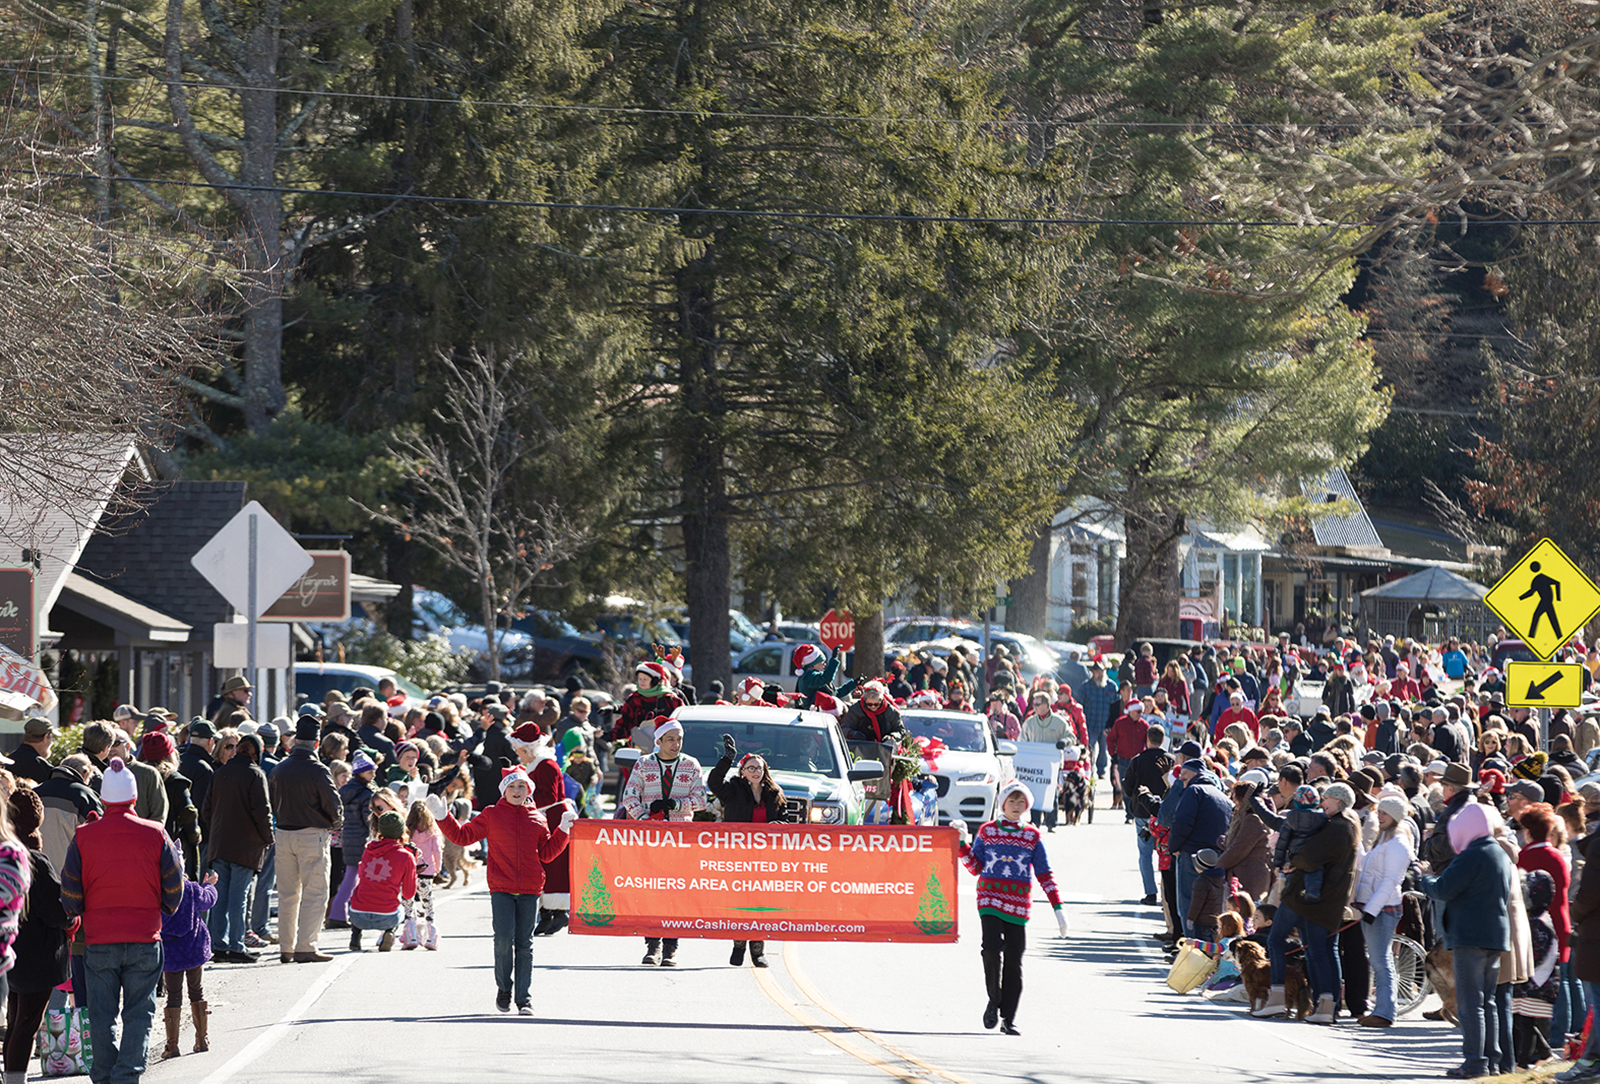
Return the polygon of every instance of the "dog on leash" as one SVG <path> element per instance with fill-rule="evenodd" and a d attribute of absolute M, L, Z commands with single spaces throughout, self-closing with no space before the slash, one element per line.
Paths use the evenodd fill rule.
<path fill-rule="evenodd" d="M 1452 1024 L 1458 1024 L 1456 993 L 1452 952 L 1440 942 L 1429 951 L 1425 959 L 1425 967 L 1428 980 L 1441 1001 L 1441 1008 L 1424 1014 L 1425 1018 L 1446 1020 Z"/>
<path fill-rule="evenodd" d="M 1305 968 L 1303 953 L 1287 956 L 1284 977 L 1285 1000 L 1289 1016 L 1299 1021 L 1304 1021 L 1312 1010 L 1310 991 Z"/>
<path fill-rule="evenodd" d="M 1234 941 L 1229 948 L 1236 962 L 1242 983 L 1248 996 L 1251 1012 L 1266 1003 L 1270 985 L 1270 965 L 1264 949 L 1257 942 L 1241 938 Z"/>

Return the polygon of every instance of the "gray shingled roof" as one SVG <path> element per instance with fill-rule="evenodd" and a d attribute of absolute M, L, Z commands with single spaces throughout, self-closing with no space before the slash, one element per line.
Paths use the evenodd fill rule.
<path fill-rule="evenodd" d="M 1302 483 L 1302 493 L 1317 504 L 1327 503 L 1330 497 L 1338 497 L 1345 514 L 1324 516 L 1313 520 L 1313 534 L 1316 545 L 1331 547 L 1383 547 L 1384 543 L 1370 519 L 1346 472 L 1341 469 L 1335 469 L 1322 479 Z"/>
<path fill-rule="evenodd" d="M 155 501 L 146 512 L 117 518 L 95 534 L 82 554 L 77 571 L 140 603 L 194 626 L 198 634 L 209 638 L 212 624 L 232 620 L 232 608 L 190 563 L 192 556 L 245 505 L 246 483 L 239 481 L 179 481 L 158 487 Z"/>
<path fill-rule="evenodd" d="M 1473 582 L 1446 569 L 1433 567 L 1362 592 L 1362 598 L 1383 598 L 1436 601 L 1479 601 L 1488 591 L 1487 587 Z"/>

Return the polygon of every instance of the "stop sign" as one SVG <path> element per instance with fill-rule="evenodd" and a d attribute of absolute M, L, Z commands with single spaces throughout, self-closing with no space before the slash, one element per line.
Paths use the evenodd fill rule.
<path fill-rule="evenodd" d="M 819 635 L 823 644 L 831 650 L 837 649 L 852 650 L 855 643 L 855 624 L 852 614 L 847 610 L 842 611 L 831 609 L 822 617 L 819 627 Z"/>

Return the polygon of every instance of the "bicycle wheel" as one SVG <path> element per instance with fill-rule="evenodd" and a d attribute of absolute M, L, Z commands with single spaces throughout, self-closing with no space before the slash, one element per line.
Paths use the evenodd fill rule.
<path fill-rule="evenodd" d="M 1391 945 L 1391 959 L 1396 979 L 1395 1011 L 1397 1018 L 1417 1008 L 1432 990 L 1427 976 L 1425 962 L 1426 953 L 1420 944 L 1406 937 L 1395 936 Z M 1375 991 L 1376 976 L 1373 972 L 1371 979 Z"/>

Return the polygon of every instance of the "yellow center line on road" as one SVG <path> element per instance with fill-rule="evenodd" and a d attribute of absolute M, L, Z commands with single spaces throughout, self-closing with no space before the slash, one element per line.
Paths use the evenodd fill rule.
<path fill-rule="evenodd" d="M 926 1084 L 925 1078 L 914 1075 L 835 1034 L 831 1028 L 814 1020 L 789 998 L 766 969 L 752 969 L 758 984 L 771 1001 L 799 1023 L 830 1043 L 871 1067 L 879 1070 L 907 1084 Z"/>
<path fill-rule="evenodd" d="M 815 1007 L 867 1041 L 876 1045 L 896 1058 L 953 1084 L 972 1084 L 964 1078 L 941 1068 L 908 1052 L 848 1019 L 827 1000 L 810 980 L 800 965 L 798 956 L 799 942 L 784 942 L 783 957 L 786 971 L 799 990 Z M 922 1076 L 912 1076 L 908 1079 L 925 1080 Z"/>

